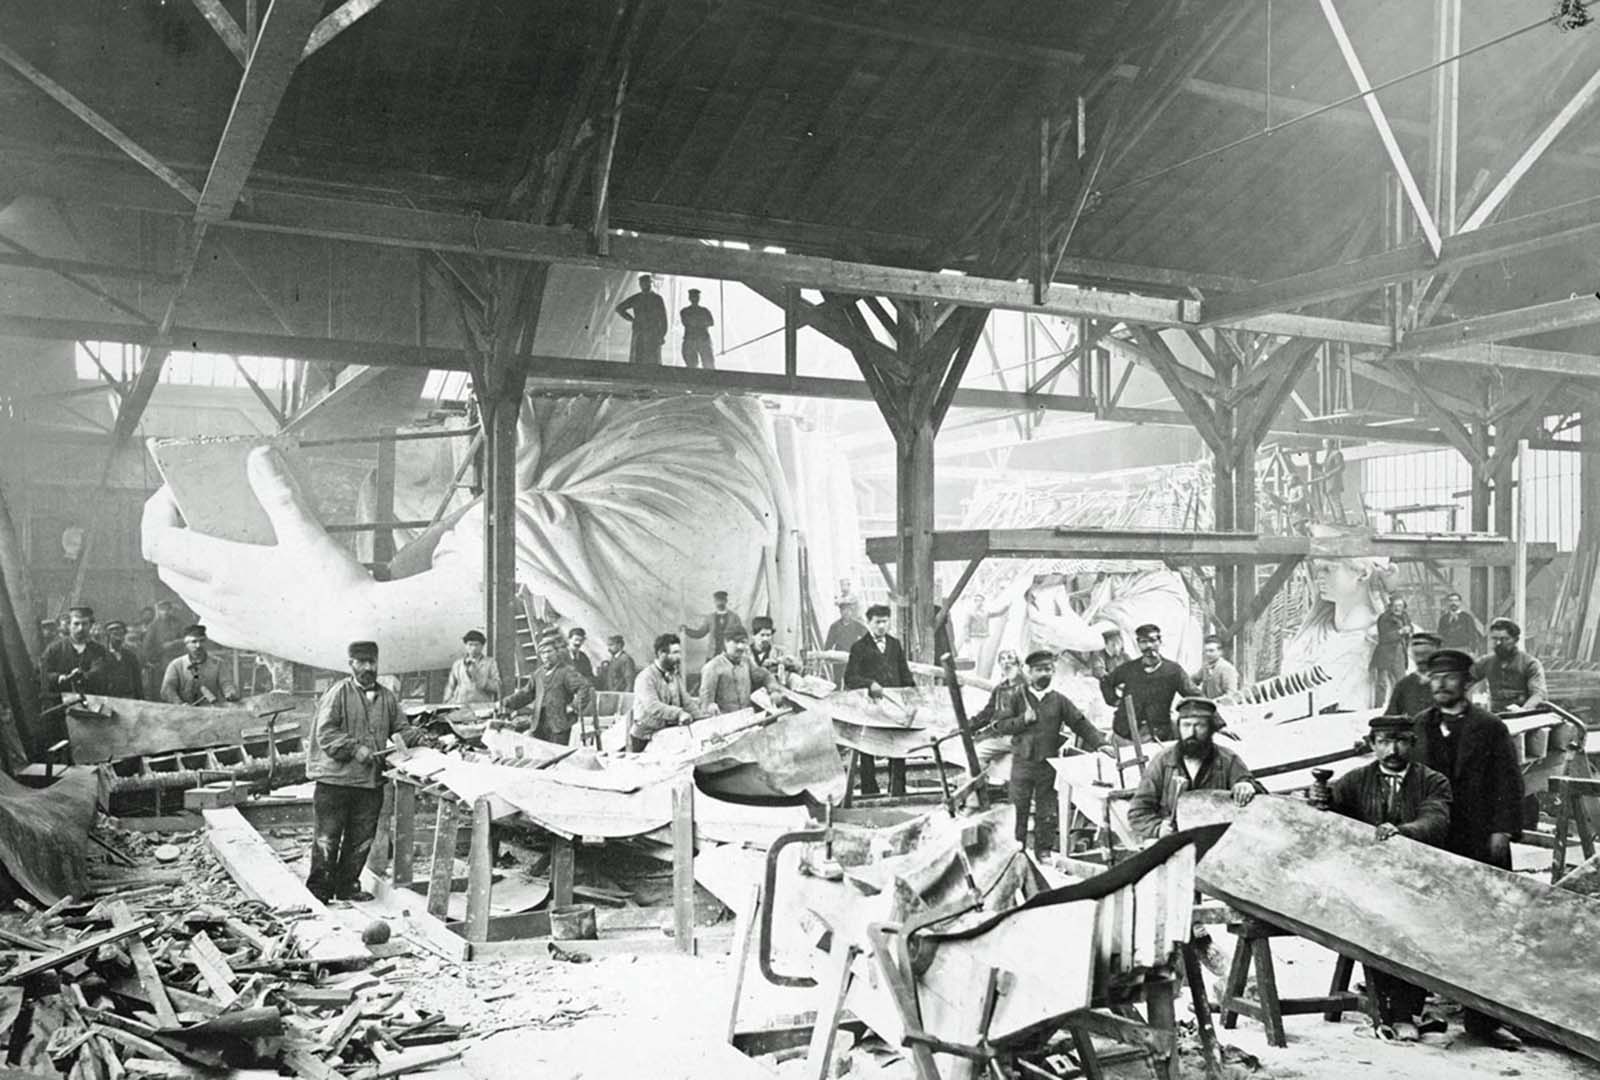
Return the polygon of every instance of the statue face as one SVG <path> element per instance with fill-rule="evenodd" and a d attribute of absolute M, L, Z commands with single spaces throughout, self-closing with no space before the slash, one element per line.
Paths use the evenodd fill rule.
<path fill-rule="evenodd" d="M 1342 559 L 1316 560 L 1313 567 L 1313 575 L 1320 599 L 1336 603 L 1345 602 L 1359 598 L 1365 589 L 1367 572 L 1356 567 L 1351 561 Z"/>

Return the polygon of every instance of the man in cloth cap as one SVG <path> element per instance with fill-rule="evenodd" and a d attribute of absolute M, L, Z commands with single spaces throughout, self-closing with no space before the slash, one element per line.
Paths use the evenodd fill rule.
<path fill-rule="evenodd" d="M 575 716 L 585 715 L 592 710 L 594 702 L 592 685 L 566 659 L 566 643 L 558 630 L 551 628 L 541 634 L 537 649 L 541 664 L 523 686 L 506 697 L 500 704 L 502 712 L 514 716 L 509 725 L 516 731 L 527 731 L 540 740 L 567 745 Z M 519 718 L 514 715 L 526 707 L 530 709 L 531 718 Z"/>
<path fill-rule="evenodd" d="M 192 624 L 184 630 L 185 655 L 175 659 L 168 665 L 162 682 L 161 695 L 163 700 L 172 704 L 215 705 L 225 701 L 233 702 L 239 699 L 238 687 L 224 674 L 221 662 L 207 651 L 207 633 L 204 625 Z"/>
<path fill-rule="evenodd" d="M 137 700 L 143 699 L 143 665 L 138 655 L 126 645 L 128 634 L 127 624 L 121 620 L 109 620 L 105 626 L 107 640 L 106 657 L 101 670 L 101 692 L 108 696 Z"/>
<path fill-rule="evenodd" d="M 840 615 L 829 627 L 824 639 L 823 650 L 835 652 L 848 652 L 855 643 L 868 634 L 868 628 L 859 616 L 859 603 L 855 596 L 846 591 L 841 593 L 835 600 Z M 830 665 L 834 684 L 842 684 L 845 664 L 835 662 Z"/>
<path fill-rule="evenodd" d="M 1246 806 L 1260 789 L 1243 760 L 1230 749 L 1214 744 L 1214 734 L 1220 726 L 1216 703 L 1204 698 L 1187 696 L 1177 706 L 1178 741 L 1153 756 L 1127 808 L 1128 824 L 1136 835 L 1151 840 L 1177 831 L 1176 814 L 1178 799 L 1186 791 L 1214 790 L 1231 792 L 1235 804 Z"/>
<path fill-rule="evenodd" d="M 464 655 L 452 663 L 444 694 L 444 702 L 462 705 L 493 703 L 501 697 L 501 678 L 496 659 L 486 655 L 486 635 L 481 631 L 472 628 L 462 636 Z"/>
<path fill-rule="evenodd" d="M 892 613 L 886 604 L 875 604 L 866 609 L 867 633 L 851 645 L 843 679 L 844 690 L 866 689 L 872 699 L 881 698 L 886 687 L 913 687 L 914 683 L 902 643 L 888 632 Z M 875 761 L 872 755 L 856 750 L 856 760 L 860 776 L 860 794 L 869 796 L 879 794 Z M 889 758 L 889 786 L 891 795 L 906 794 L 906 767 L 903 759 Z"/>
<path fill-rule="evenodd" d="M 1440 636 L 1427 631 L 1417 630 L 1411 634 L 1409 646 L 1412 670 L 1397 681 L 1389 697 L 1385 711 L 1390 716 L 1414 716 L 1430 707 L 1433 703 L 1432 691 L 1425 669 L 1427 658 L 1440 648 Z"/>
<path fill-rule="evenodd" d="M 1374 717 L 1369 725 L 1375 760 L 1343 775 L 1328 789 L 1313 789 L 1312 805 L 1373 825 L 1375 842 L 1386 842 L 1400 836 L 1432 846 L 1443 846 L 1449 835 L 1452 794 L 1448 778 L 1411 758 L 1417 737 L 1411 716 L 1399 714 Z M 1415 1041 L 1420 1035 L 1418 1020 L 1426 1000 L 1427 990 L 1366 964 L 1366 980 L 1376 1002 L 1379 1026 L 1403 1041 Z"/>
<path fill-rule="evenodd" d="M 1116 710 L 1113 726 L 1114 734 L 1125 740 L 1132 740 L 1133 732 L 1129 725 L 1128 707 L 1131 703 L 1142 738 L 1169 741 L 1173 738 L 1172 709 L 1173 701 L 1180 696 L 1199 697 L 1199 690 L 1181 666 L 1161 655 L 1162 631 L 1155 624 L 1144 624 L 1135 629 L 1135 638 L 1140 655 L 1117 666 L 1100 680 L 1104 701 Z"/>
<path fill-rule="evenodd" d="M 378 682 L 378 645 L 371 641 L 354 641 L 347 647 L 351 675 L 336 682 L 320 699 L 307 755 L 306 775 L 314 784 L 313 802 L 315 831 L 307 889 L 320 900 L 369 900 L 373 897 L 359 888 L 359 877 L 371 847 L 383 803 L 381 756 L 395 736 L 409 746 L 419 733 L 407 725 L 396 694 Z"/>
<path fill-rule="evenodd" d="M 1007 712 L 992 719 L 993 730 L 1009 737 L 1012 757 L 1008 788 L 1015 813 L 1015 836 L 1019 844 L 1026 844 L 1030 811 L 1035 812 L 1034 847 L 1039 856 L 1055 849 L 1058 830 L 1058 801 L 1050 759 L 1058 756 L 1069 733 L 1078 749 L 1106 750 L 1106 740 L 1071 701 L 1050 687 L 1055 671 L 1056 654 L 1039 649 L 1026 657 L 1027 680 L 1020 691 L 997 703 L 995 699 L 978 716 L 984 720 L 996 704 Z M 1006 685 L 995 690 L 997 697 Z"/>
<path fill-rule="evenodd" d="M 1524 787 L 1517 754 L 1505 723 L 1492 713 L 1470 702 L 1468 694 L 1472 680 L 1473 658 L 1465 652 L 1447 649 L 1434 652 L 1426 662 L 1434 704 L 1413 718 L 1417 739 L 1415 759 L 1448 779 L 1452 795 L 1448 836 L 1442 846 L 1456 855 L 1511 871 L 1511 842 L 1521 834 Z M 1505 1049 L 1519 1049 L 1521 1040 L 1491 1017 L 1468 1009 L 1462 1018 L 1467 1032 L 1489 1044 Z"/>
<path fill-rule="evenodd" d="M 699 640 L 709 635 L 708 652 L 711 657 L 721 653 L 728 634 L 735 629 L 745 630 L 739 615 L 728 609 L 728 593 L 724 590 L 717 590 L 712 594 L 713 609 L 694 626 L 680 625 L 680 634 L 691 639 Z"/>

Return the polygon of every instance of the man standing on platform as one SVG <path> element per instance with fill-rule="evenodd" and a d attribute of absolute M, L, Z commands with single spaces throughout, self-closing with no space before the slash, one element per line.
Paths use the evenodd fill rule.
<path fill-rule="evenodd" d="M 494 703 L 501 695 L 501 678 L 496 659 L 486 655 L 486 637 L 482 631 L 474 629 L 464 634 L 462 639 L 465 655 L 455 661 L 451 667 L 444 695 L 444 702 L 462 705 Z"/>
<path fill-rule="evenodd" d="M 1461 595 L 1455 591 L 1446 596 L 1446 610 L 1439 618 L 1438 631 L 1442 648 L 1462 650 L 1475 655 L 1482 648 L 1483 636 L 1479 621 L 1470 611 L 1464 610 Z"/>
<path fill-rule="evenodd" d="M 1375 760 L 1340 777 L 1325 794 L 1313 787 L 1312 804 L 1375 826 L 1375 841 L 1384 842 L 1399 836 L 1432 846 L 1443 847 L 1449 835 L 1452 795 L 1447 777 L 1411 759 L 1416 739 L 1413 719 L 1405 715 L 1384 715 L 1371 720 L 1369 726 Z M 1420 1035 L 1418 1020 L 1426 1000 L 1427 990 L 1366 964 L 1366 980 L 1376 1002 L 1379 1024 L 1403 1041 L 1415 1041 Z"/>
<path fill-rule="evenodd" d="M 660 366 L 661 362 L 661 349 L 668 330 L 667 311 L 662 297 L 653 291 L 653 280 L 650 274 L 643 274 L 638 277 L 639 291 L 626 298 L 615 307 L 616 313 L 631 325 L 630 362 Z"/>
<path fill-rule="evenodd" d="M 141 660 L 126 644 L 128 629 L 122 620 L 109 620 L 105 627 L 107 637 L 106 656 L 102 669 L 101 692 L 108 696 L 136 700 L 143 699 L 144 672 Z"/>
<path fill-rule="evenodd" d="M 608 658 L 602 662 L 597 681 L 597 690 L 618 693 L 632 693 L 638 673 L 636 661 L 624 650 L 625 643 L 622 635 L 614 634 L 607 638 Z"/>
<path fill-rule="evenodd" d="M 1165 742 L 1173 740 L 1172 703 L 1179 697 L 1200 697 L 1199 690 L 1182 667 L 1161 655 L 1162 634 L 1160 628 L 1152 623 L 1136 627 L 1135 636 L 1140 656 L 1122 663 L 1100 679 L 1104 701 L 1116 710 L 1112 731 L 1122 739 L 1132 741 L 1133 731 L 1129 726 L 1128 705 L 1131 701 L 1142 739 L 1153 739 Z"/>
<path fill-rule="evenodd" d="M 696 626 L 681 625 L 680 633 L 689 638 L 698 640 L 710 635 L 708 650 L 711 656 L 720 655 L 729 632 L 745 629 L 739 616 L 728 608 L 728 593 L 724 590 L 717 590 L 712 594 L 713 608 Z"/>
<path fill-rule="evenodd" d="M 1209 635 L 1204 638 L 1202 653 L 1202 668 L 1191 680 L 1199 687 L 1200 695 L 1213 700 L 1219 699 L 1238 690 L 1241 682 L 1238 670 L 1224 655 L 1222 638 L 1217 635 Z"/>
<path fill-rule="evenodd" d="M 1427 658 L 1440 649 L 1440 636 L 1424 631 L 1417 630 L 1412 632 L 1409 645 L 1412 670 L 1397 682 L 1389 697 L 1385 712 L 1389 715 L 1415 716 L 1433 705 L 1432 688 L 1425 670 Z"/>
<path fill-rule="evenodd" d="M 700 304 L 701 289 L 688 289 L 689 304 L 680 310 L 680 320 L 683 330 L 681 353 L 685 367 L 715 370 L 715 353 L 711 342 L 710 330 L 715 321 L 710 311 Z"/>
<path fill-rule="evenodd" d="M 888 605 L 874 604 L 866 610 L 867 633 L 851 646 L 843 680 L 845 690 L 866 689 L 871 698 L 881 698 L 886 687 L 913 687 L 914 683 L 901 642 L 888 633 L 891 615 Z M 857 765 L 860 776 L 860 794 L 869 796 L 879 794 L 875 759 L 870 755 L 856 750 Z M 889 759 L 890 795 L 905 795 L 906 767 L 903 759 Z"/>
<path fill-rule="evenodd" d="M 320 700 L 307 754 L 306 775 L 314 783 L 313 804 L 316 830 L 306 888 L 320 900 L 372 900 L 372 895 L 360 889 L 359 878 L 374 839 L 383 801 L 381 756 L 395 735 L 410 746 L 418 732 L 406 724 L 397 696 L 377 680 L 378 647 L 374 641 L 355 641 L 347 647 L 351 675 L 334 684 Z"/>
<path fill-rule="evenodd" d="M 1054 676 L 1056 654 L 1043 650 L 1030 653 L 1026 660 L 1027 681 L 1020 693 L 999 704 L 1006 714 L 994 716 L 992 730 L 1009 737 L 1012 757 L 1008 789 L 1015 811 L 1015 838 L 1025 846 L 1030 811 L 1035 812 L 1034 835 L 1035 852 L 1041 857 L 1055 849 L 1058 832 L 1058 799 L 1049 759 L 1058 756 L 1069 731 L 1076 748 L 1109 751 L 1102 736 L 1067 697 L 1049 688 Z M 974 721 L 987 723 L 990 710 L 987 706 Z M 1009 688 L 1004 684 L 995 691 L 996 697 Z"/>
<path fill-rule="evenodd" d="M 1501 617 L 1491 621 L 1489 632 L 1492 652 L 1477 660 L 1472 671 L 1474 680 L 1487 681 L 1490 697 L 1490 709 L 1496 713 L 1535 708 L 1547 699 L 1547 687 L 1542 663 L 1520 647 L 1521 627 L 1511 619 Z"/>
<path fill-rule="evenodd" d="M 1518 757 L 1505 723 L 1492 713 L 1469 702 L 1468 693 L 1472 679 L 1473 659 L 1463 651 L 1444 649 L 1435 653 L 1426 661 L 1434 704 L 1412 720 L 1417 734 L 1416 760 L 1447 778 L 1453 795 L 1446 848 L 1455 854 L 1509 871 L 1512 867 L 1511 842 L 1521 834 L 1524 787 Z M 1521 1040 L 1492 1017 L 1467 1009 L 1463 1016 L 1466 1032 L 1502 1049 L 1519 1049 Z"/>
<path fill-rule="evenodd" d="M 1179 741 L 1154 755 L 1127 806 L 1128 825 L 1137 836 L 1152 840 L 1177 831 L 1176 816 L 1178 799 L 1185 791 L 1229 791 L 1238 806 L 1248 805 L 1260 789 L 1243 760 L 1231 750 L 1213 743 L 1218 724 L 1217 704 L 1205 698 L 1187 697 L 1177 705 Z"/>
<path fill-rule="evenodd" d="M 513 714 L 531 705 L 531 719 L 514 719 L 510 726 L 515 730 L 528 732 L 539 740 L 567 746 L 575 716 L 587 715 L 593 709 L 593 687 L 566 659 L 566 645 L 559 631 L 551 628 L 541 634 L 537 648 L 541 663 L 526 684 L 502 700 L 500 707 L 505 714 Z"/>
<path fill-rule="evenodd" d="M 688 725 L 715 712 L 687 692 L 681 672 L 682 660 L 681 642 L 677 634 L 666 633 L 658 636 L 653 644 L 654 660 L 640 672 L 635 681 L 632 722 L 629 733 L 629 751 L 635 753 L 644 750 L 656 732 L 667 727 Z"/>
<path fill-rule="evenodd" d="M 209 705 L 239 701 L 238 687 L 224 675 L 221 662 L 207 651 L 207 630 L 202 624 L 193 624 L 185 629 L 183 636 L 185 655 L 175 659 L 168 665 L 161 687 L 162 700 L 172 704 Z"/>

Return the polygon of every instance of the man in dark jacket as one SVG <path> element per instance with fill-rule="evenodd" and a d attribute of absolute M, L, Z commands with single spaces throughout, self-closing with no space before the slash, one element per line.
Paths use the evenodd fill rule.
<path fill-rule="evenodd" d="M 622 635 L 614 634 L 607 638 L 608 658 L 603 661 L 598 676 L 598 688 L 603 691 L 619 693 L 632 693 L 639 669 L 636 662 L 625 650 L 625 643 Z"/>
<path fill-rule="evenodd" d="M 1125 740 L 1134 737 L 1128 722 L 1128 702 L 1133 706 L 1142 739 L 1173 740 L 1172 705 L 1177 697 L 1198 697 L 1200 692 L 1182 666 L 1161 656 L 1162 632 L 1155 624 L 1143 624 L 1136 629 L 1135 638 L 1141 656 L 1121 664 L 1100 679 L 1104 701 L 1116 710 L 1113 732 Z"/>
<path fill-rule="evenodd" d="M 653 290 L 653 277 L 647 273 L 638 277 L 639 291 L 626 298 L 615 307 L 616 313 L 631 325 L 630 363 L 661 365 L 661 349 L 668 330 L 667 310 L 663 298 Z"/>
<path fill-rule="evenodd" d="M 839 617 L 829 626 L 823 645 L 824 650 L 846 652 L 859 640 L 870 632 L 859 616 L 859 603 L 852 594 L 842 593 L 835 601 L 840 613 Z M 839 664 L 830 664 L 834 683 L 842 683 L 844 667 Z"/>
<path fill-rule="evenodd" d="M 594 679 L 594 671 L 591 659 L 585 650 L 587 637 L 586 630 L 580 627 L 574 627 L 567 632 L 567 653 L 568 661 L 576 671 L 593 685 Z"/>
<path fill-rule="evenodd" d="M 1464 609 L 1461 594 L 1452 591 L 1446 598 L 1446 611 L 1439 617 L 1438 628 L 1442 647 L 1457 649 L 1475 654 L 1483 644 L 1483 633 L 1477 618 L 1469 611 Z"/>
<path fill-rule="evenodd" d="M 70 608 L 67 623 L 67 635 L 49 643 L 42 653 L 40 661 L 43 690 L 55 694 L 79 690 L 92 693 L 101 693 L 101 675 L 106 656 L 105 648 L 91 637 L 95 619 L 93 608 L 83 605 Z"/>
<path fill-rule="evenodd" d="M 1446 848 L 1457 855 L 1511 871 L 1511 842 L 1521 834 L 1524 787 L 1518 758 L 1506 725 L 1498 717 L 1468 700 L 1473 658 L 1464 652 L 1446 649 L 1435 653 L 1426 661 L 1435 704 L 1413 719 L 1417 733 L 1416 760 L 1447 777 L 1453 795 Z M 1466 1030 L 1493 1045 L 1514 1049 L 1521 1041 L 1492 1018 L 1468 1009 L 1463 1013 Z"/>
<path fill-rule="evenodd" d="M 1546 679 L 1541 661 L 1522 649 L 1520 644 L 1521 628 L 1514 620 L 1502 617 L 1492 620 L 1489 629 L 1492 652 L 1476 660 L 1472 674 L 1474 680 L 1487 682 L 1490 695 L 1490 709 L 1497 713 L 1534 708 L 1543 703 L 1548 696 Z"/>
<path fill-rule="evenodd" d="M 565 661 L 566 652 L 565 643 L 558 631 L 551 630 L 542 634 L 537 647 L 541 663 L 526 684 L 501 701 L 501 711 L 514 716 L 509 726 L 518 731 L 526 731 L 543 741 L 566 745 L 576 716 L 587 715 L 593 708 L 593 687 L 571 664 Z M 531 718 L 516 718 L 515 713 L 531 705 Z"/>
<path fill-rule="evenodd" d="M 891 614 L 888 605 L 874 604 L 866 611 L 868 632 L 851 646 L 843 680 L 845 690 L 865 689 L 873 698 L 882 697 L 885 687 L 912 687 L 914 683 L 901 642 L 888 633 Z M 876 763 L 871 755 L 856 751 L 861 795 L 877 795 L 879 791 L 876 775 Z M 890 795 L 905 795 L 905 764 L 903 760 L 889 759 Z"/>
<path fill-rule="evenodd" d="M 1449 837 L 1452 792 L 1447 777 L 1411 759 L 1416 739 L 1414 721 L 1408 715 L 1387 715 L 1374 718 L 1369 724 L 1375 760 L 1340 777 L 1324 797 L 1313 788 L 1313 805 L 1375 826 L 1375 839 L 1381 843 L 1399 836 L 1432 846 L 1443 846 Z M 1418 1020 L 1426 1000 L 1426 990 L 1367 964 L 1365 977 L 1376 1001 L 1379 1022 L 1403 1040 L 1412 1041 L 1419 1037 Z"/>
<path fill-rule="evenodd" d="M 712 593 L 713 609 L 704 616 L 698 624 L 680 626 L 680 636 L 698 640 L 709 635 L 708 657 L 714 657 L 722 652 L 728 634 L 735 630 L 745 630 L 739 615 L 728 608 L 729 597 L 725 590 L 718 590 Z"/>
<path fill-rule="evenodd" d="M 321 697 L 307 754 L 306 775 L 315 784 L 313 798 L 315 835 L 306 889 L 323 902 L 333 899 L 369 900 L 373 897 L 359 888 L 359 877 L 372 845 L 383 802 L 381 755 L 395 734 L 409 745 L 418 732 L 407 724 L 396 695 L 377 681 L 378 647 L 374 641 L 356 641 L 348 646 L 351 675 L 335 684 Z"/>
<path fill-rule="evenodd" d="M 1433 701 L 1431 685 L 1424 669 L 1427 659 L 1442 646 L 1439 636 L 1419 629 L 1411 634 L 1409 647 L 1413 669 L 1396 683 L 1390 695 L 1385 712 L 1389 715 L 1414 716 L 1432 706 Z"/>
<path fill-rule="evenodd" d="M 144 678 L 143 664 L 138 655 L 126 646 L 128 631 L 126 623 L 120 620 L 110 620 L 105 627 L 107 636 L 106 657 L 102 669 L 101 692 L 108 696 L 137 700 L 142 699 Z"/>
<path fill-rule="evenodd" d="M 1179 741 L 1154 755 L 1128 804 L 1127 819 L 1134 834 L 1146 839 L 1155 839 L 1177 831 L 1176 814 L 1178 798 L 1186 791 L 1214 790 L 1231 792 L 1236 805 L 1247 805 L 1261 789 L 1238 754 L 1213 742 L 1219 723 L 1216 703 L 1201 697 L 1187 697 L 1177 705 Z"/>
<path fill-rule="evenodd" d="M 996 688 L 989 704 L 974 720 L 979 724 L 991 724 L 996 732 L 1010 736 L 1012 756 L 1009 791 L 1015 811 L 1015 835 L 1019 844 L 1025 844 L 1030 811 L 1035 812 L 1034 845 L 1040 857 L 1054 849 L 1058 830 L 1058 800 L 1049 758 L 1058 756 L 1065 737 L 1062 728 L 1069 729 L 1079 748 L 1101 750 L 1106 740 L 1067 697 L 1049 688 L 1055 672 L 1055 653 L 1040 650 L 1026 657 L 1027 684 L 1018 695 L 1008 683 Z M 1001 714 L 989 721 L 998 704 Z"/>

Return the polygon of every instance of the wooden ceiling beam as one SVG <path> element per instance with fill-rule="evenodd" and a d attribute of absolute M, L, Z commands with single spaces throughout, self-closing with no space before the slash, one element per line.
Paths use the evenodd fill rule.
<path fill-rule="evenodd" d="M 1528 214 L 1443 239 L 1439 259 L 1433 259 L 1425 242 L 1419 241 L 1381 253 L 1266 283 L 1242 293 L 1207 300 L 1204 321 L 1225 326 L 1232 320 L 1297 309 L 1313 303 L 1365 293 L 1391 283 L 1485 264 L 1567 243 L 1600 232 L 1600 195 Z"/>
<path fill-rule="evenodd" d="M 1464 318 L 1456 321 L 1405 332 L 1395 354 L 1401 356 L 1415 355 L 1472 344 L 1501 341 L 1600 323 L 1600 295 L 1589 293 L 1573 298 L 1534 305 L 1518 309 Z"/>
<path fill-rule="evenodd" d="M 244 32 L 219 0 L 193 0 L 193 4 L 228 50 L 242 67 L 247 63 L 249 49 Z"/>
<path fill-rule="evenodd" d="M 253 46 L 196 207 L 195 220 L 203 226 L 223 220 L 232 213 L 321 9 L 320 0 L 272 0 Z"/>
<path fill-rule="evenodd" d="M 346 0 L 339 7 L 319 20 L 312 31 L 301 54 L 301 61 L 307 59 L 323 48 L 342 33 L 379 6 L 382 0 Z"/>

